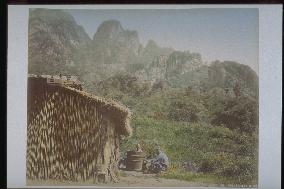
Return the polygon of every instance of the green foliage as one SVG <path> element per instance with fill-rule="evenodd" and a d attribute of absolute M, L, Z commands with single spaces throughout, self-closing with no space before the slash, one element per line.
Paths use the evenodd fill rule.
<path fill-rule="evenodd" d="M 200 111 L 197 104 L 193 102 L 184 102 L 183 100 L 179 100 L 179 101 L 172 102 L 170 106 L 170 111 L 168 115 L 169 118 L 176 121 L 197 122 L 198 120 L 199 122 L 199 118 L 198 114 Z"/>
<path fill-rule="evenodd" d="M 226 101 L 222 103 L 224 104 L 223 108 L 219 109 L 213 113 L 212 119 L 211 123 L 215 125 L 223 125 L 231 129 L 235 129 L 241 131 L 239 132 L 243 132 L 252 133 L 257 131 L 258 121 L 258 103 L 256 100 L 246 97 L 241 97 L 243 98 L 238 98 L 226 100 Z"/>
<path fill-rule="evenodd" d="M 195 180 L 200 178 L 202 182 L 208 180 L 214 182 L 240 184 L 256 184 L 257 180 L 257 156 L 258 152 L 257 113 L 257 100 L 246 97 L 235 98 L 234 95 L 226 95 L 222 89 L 218 88 L 214 91 L 199 92 L 192 88 L 183 90 L 170 88 L 163 91 L 158 91 L 147 96 L 131 98 L 133 97 L 122 98 L 123 103 L 129 104 L 130 102 L 134 116 L 131 123 L 134 130 L 134 135 L 130 138 L 124 141 L 121 146 L 123 153 L 130 149 L 134 149 L 136 144 L 140 143 L 143 149 L 149 157 L 153 157 L 155 146 L 160 145 L 170 159 L 171 164 L 175 167 L 174 172 L 172 169 L 161 176 L 168 178 L 175 178 L 185 180 Z M 215 123 L 211 125 L 212 119 L 231 111 L 239 120 L 235 121 L 230 117 L 227 123 L 231 125 L 234 124 L 239 128 L 229 126 L 223 122 Z M 197 174 L 184 170 L 182 164 L 185 162 L 193 162 L 199 170 Z M 198 118 L 195 122 L 187 118 L 191 113 L 195 113 Z M 255 130 L 245 128 L 247 123 L 253 126 Z M 240 128 L 239 124 L 242 124 Z"/>
<path fill-rule="evenodd" d="M 174 179 L 190 181 L 194 182 L 212 184 L 216 184 L 216 182 L 218 179 L 216 176 L 212 175 L 205 174 L 201 173 L 195 173 L 189 172 L 175 168 L 176 167 L 172 167 L 169 169 L 170 170 L 161 174 L 161 175 L 163 178 Z"/>
<path fill-rule="evenodd" d="M 257 180 L 258 129 L 258 100 L 242 96 L 237 98 L 232 94 L 226 94 L 222 88 L 216 88 L 204 91 L 199 91 L 192 87 L 184 88 L 170 88 L 145 95 L 136 96 L 130 93 L 131 89 L 126 87 L 133 87 L 131 82 L 123 88 L 121 85 L 132 79 L 124 76 L 111 80 L 106 96 L 109 98 L 114 98 L 129 106 L 134 114 L 130 124 L 134 128 L 133 136 L 122 141 L 121 146 L 122 155 L 126 155 L 126 151 L 135 149 L 136 144 L 140 144 L 143 150 L 149 158 L 152 158 L 155 152 L 155 148 L 159 145 L 168 156 L 175 170 L 170 170 L 161 176 L 168 178 L 176 178 L 186 180 L 198 180 L 198 178 L 203 182 L 209 180 L 213 182 L 243 184 L 256 184 Z M 197 174 L 184 170 L 182 164 L 186 162 L 193 162 L 196 166 L 198 170 Z M 225 119 L 223 115 L 227 116 Z"/>
<path fill-rule="evenodd" d="M 217 154 L 214 154 L 208 157 L 204 160 L 203 160 L 201 164 L 200 171 L 204 172 L 205 173 L 212 173 L 217 176 L 226 177 L 232 179 L 233 179 L 239 184 L 250 183 L 248 182 L 255 181 L 257 178 L 257 162 L 255 158 L 254 157 L 246 156 L 235 156 L 235 154 L 225 153 L 221 153 Z"/>
<path fill-rule="evenodd" d="M 222 62 L 218 61 L 214 61 L 208 68 L 208 70 L 209 86 L 214 87 L 226 87 L 233 88 L 237 80 L 238 83 L 239 81 L 240 86 L 243 90 L 247 90 L 256 95 L 258 94 L 258 77 L 257 75 L 249 66 L 237 63 L 238 62 L 226 61 Z"/>
<path fill-rule="evenodd" d="M 97 87 L 100 92 L 99 93 L 105 96 L 109 94 L 109 96 L 115 96 L 112 94 L 118 94 L 137 97 L 142 95 L 146 95 L 150 90 L 150 84 L 145 82 L 145 83 L 140 82 L 137 77 L 126 74 L 118 74 L 103 81 L 97 84 L 98 85 Z M 122 96 L 118 97 L 121 98 L 121 97 Z"/>

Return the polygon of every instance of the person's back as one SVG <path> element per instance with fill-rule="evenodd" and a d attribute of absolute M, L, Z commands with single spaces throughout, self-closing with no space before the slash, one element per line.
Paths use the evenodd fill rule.
<path fill-rule="evenodd" d="M 158 155 L 154 160 L 154 162 L 158 162 L 163 164 L 167 166 L 169 166 L 169 160 L 166 154 L 164 153 L 160 150 L 159 149 L 159 154 Z"/>
<path fill-rule="evenodd" d="M 169 160 L 166 154 L 164 153 L 159 149 L 158 150 L 158 154 L 151 162 L 151 167 L 150 165 L 152 172 L 156 173 L 160 173 L 162 171 L 168 170 L 167 169 L 169 165 Z"/>

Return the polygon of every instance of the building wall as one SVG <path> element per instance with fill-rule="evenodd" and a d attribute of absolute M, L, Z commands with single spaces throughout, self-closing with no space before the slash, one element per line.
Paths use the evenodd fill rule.
<path fill-rule="evenodd" d="M 79 181 L 92 179 L 96 181 L 98 173 L 106 173 L 106 178 L 109 178 L 109 171 L 117 177 L 117 164 L 119 157 L 119 140 L 114 121 L 101 104 L 90 100 L 86 97 L 60 86 L 47 85 L 45 79 L 29 79 L 28 86 L 28 111 L 27 142 L 27 179 L 53 179 Z"/>

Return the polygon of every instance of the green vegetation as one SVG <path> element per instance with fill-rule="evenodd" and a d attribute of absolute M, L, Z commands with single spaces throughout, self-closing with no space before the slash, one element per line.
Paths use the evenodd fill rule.
<path fill-rule="evenodd" d="M 221 88 L 216 88 L 212 90 L 199 91 L 191 88 L 170 88 L 163 90 L 159 90 L 151 91 L 144 95 L 135 95 L 135 89 L 131 95 L 131 87 L 137 88 L 137 85 L 128 85 L 127 91 L 120 87 L 113 87 L 108 83 L 107 92 L 106 96 L 120 101 L 128 106 L 133 112 L 133 116 L 131 124 L 134 130 L 133 136 L 122 141 L 121 148 L 123 155 L 127 150 L 134 149 L 136 144 L 140 144 L 149 157 L 152 157 L 156 146 L 160 145 L 161 147 L 169 157 L 171 162 L 171 168 L 166 172 L 160 175 L 161 177 L 218 184 L 235 184 L 239 185 L 246 184 L 257 185 L 258 161 L 258 100 L 248 95 L 235 96 L 231 87 L 232 93 L 227 94 L 225 90 Z M 196 170 L 191 170 L 183 165 L 190 161 L 194 166 Z M 114 86 L 121 86 L 117 82 Z M 105 93 L 102 89 L 101 94 Z M 123 79 L 120 75 L 118 78 Z"/>
<path fill-rule="evenodd" d="M 230 61 L 216 61 L 205 65 L 200 54 L 187 51 L 183 52 L 168 48 L 159 47 L 153 40 L 149 40 L 145 47 L 140 43 L 137 31 L 124 30 L 119 21 L 111 20 L 102 23 L 95 34 L 93 39 L 90 39 L 82 27 L 78 25 L 73 17 L 64 11 L 39 9 L 31 9 L 29 23 L 29 73 L 36 74 L 77 75 L 84 84 L 84 90 L 92 93 L 119 101 L 128 106 L 133 113 L 132 124 L 134 136 L 121 142 L 122 154 L 139 143 L 149 156 L 152 156 L 156 145 L 160 145 L 171 160 L 172 166 L 162 177 L 197 181 L 199 178 L 201 182 L 209 181 L 213 183 L 252 184 L 257 184 L 258 146 L 258 75 L 248 66 Z M 195 169 L 189 169 L 183 165 L 190 163 L 194 165 Z M 156 82 L 153 86 L 150 82 Z"/>

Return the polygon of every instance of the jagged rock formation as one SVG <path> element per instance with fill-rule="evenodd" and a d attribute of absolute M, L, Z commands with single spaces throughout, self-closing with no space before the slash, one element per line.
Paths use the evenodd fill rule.
<path fill-rule="evenodd" d="M 29 72 L 32 73 L 55 73 L 75 66 L 76 62 L 74 61 L 76 53 L 79 49 L 87 47 L 90 40 L 88 36 L 84 30 L 82 26 L 77 25 L 73 17 L 69 14 L 61 10 L 43 9 L 30 9 L 29 30 L 29 37 L 28 41 L 29 49 Z"/>
<path fill-rule="evenodd" d="M 174 50 L 175 49 L 169 48 L 163 48 L 158 46 L 154 40 L 150 39 L 147 43 L 145 47 L 140 51 L 142 51 L 141 56 L 141 61 L 145 64 L 149 64 L 156 58 L 162 56 L 167 56 L 171 54 Z"/>
<path fill-rule="evenodd" d="M 98 64 L 126 64 L 132 61 L 138 56 L 139 52 L 139 47 L 140 45 L 137 31 L 124 30 L 119 21 L 115 20 L 109 20 L 103 22 L 98 28 L 94 36 L 93 41 L 93 47 L 94 55 Z"/>
<path fill-rule="evenodd" d="M 148 66 L 147 71 L 148 75 L 147 76 L 149 80 L 153 81 L 166 79 L 168 71 L 168 62 L 167 64 L 168 57 L 163 55 L 156 57 L 150 65 Z"/>
<path fill-rule="evenodd" d="M 210 66 L 203 64 L 201 55 L 197 53 L 176 51 L 171 48 L 163 48 L 158 46 L 154 40 L 149 40 L 145 47 L 140 43 L 139 39 L 138 32 L 125 29 L 118 20 L 109 20 L 105 21 L 99 26 L 92 39 L 90 39 L 82 27 L 77 25 L 73 17 L 64 11 L 43 9 L 35 9 L 30 11 L 29 34 L 29 73 L 40 74 L 58 74 L 58 72 L 65 74 L 77 75 L 85 84 L 85 89 L 92 91 L 94 88 L 93 84 L 105 80 L 116 75 L 132 75 L 139 79 L 137 82 L 143 82 L 146 80 L 152 83 L 162 80 L 169 82 L 171 86 L 180 87 L 195 86 L 193 87 L 208 89 L 216 87 L 226 88 L 234 86 L 235 82 L 239 81 L 241 85 L 257 94 L 258 88 L 258 77 L 254 71 L 247 66 L 227 61 L 220 63 L 213 62 Z"/>
<path fill-rule="evenodd" d="M 237 82 L 241 87 L 241 88 L 247 91 L 248 92 L 252 92 L 257 95 L 258 93 L 258 77 L 256 73 L 249 66 L 230 61 L 225 61 L 223 62 L 217 61 L 212 63 L 209 67 L 208 72 L 208 79 L 210 82 L 209 86 L 213 87 L 228 88 L 233 88 L 236 84 Z"/>
<path fill-rule="evenodd" d="M 172 77 L 174 77 L 193 71 L 202 66 L 202 62 L 201 55 L 197 53 L 174 51 L 168 56 L 161 55 L 161 56 L 156 57 L 153 61 L 148 67 L 147 71 L 148 75 L 148 79 L 152 80 L 169 79 Z"/>
<path fill-rule="evenodd" d="M 200 54 L 196 53 L 184 52 L 176 51 L 172 53 L 171 53 L 167 61 L 167 67 L 168 65 L 167 72 L 168 76 L 179 74 L 183 74 L 187 72 L 196 70 L 198 68 L 202 65 L 202 59 Z"/>
<path fill-rule="evenodd" d="M 258 96 L 258 77 L 255 71 L 250 68 L 249 66 L 230 61 L 226 61 L 222 62 L 216 61 L 208 65 L 203 65 L 192 71 L 187 72 L 183 74 L 176 75 L 176 78 L 169 79 L 173 86 L 180 87 L 184 87 L 189 86 L 197 88 L 208 89 L 216 88 L 225 89 L 230 89 L 234 88 L 236 84 L 240 85 L 242 91 L 249 95 Z"/>

